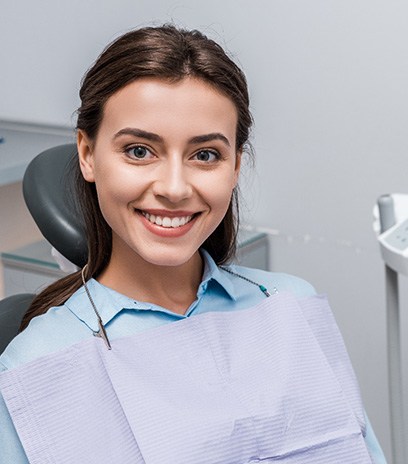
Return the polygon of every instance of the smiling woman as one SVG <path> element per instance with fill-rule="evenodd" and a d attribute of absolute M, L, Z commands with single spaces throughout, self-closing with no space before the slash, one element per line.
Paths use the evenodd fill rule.
<path fill-rule="evenodd" d="M 357 385 L 344 345 L 325 299 L 315 295 L 313 288 L 302 280 L 288 275 L 255 270 L 229 264 L 234 255 L 237 226 L 236 188 L 251 124 L 247 86 L 243 73 L 217 44 L 198 32 L 165 26 L 131 31 L 115 41 L 101 55 L 83 80 L 77 128 L 77 193 L 85 219 L 89 253 L 87 267 L 53 284 L 38 296 L 23 321 L 22 332 L 0 357 L 0 430 L 0 449 L 8 463 L 105 463 L 230 463 L 281 462 L 366 464 L 385 461 L 364 412 Z"/>
<path fill-rule="evenodd" d="M 241 153 L 236 147 L 237 109 L 230 99 L 202 80 L 191 77 L 186 77 L 174 83 L 155 78 L 142 78 L 125 86 L 107 101 L 103 118 L 95 140 L 91 140 L 83 130 L 78 130 L 78 147 L 81 170 L 86 181 L 95 183 L 101 212 L 112 232 L 112 251 L 109 262 L 98 277 L 99 282 L 135 299 L 156 300 L 162 306 L 175 311 L 185 311 L 195 299 L 196 289 L 201 281 L 202 269 L 199 248 L 221 223 L 231 202 L 232 193 L 238 181 Z M 161 279 L 157 279 L 157 266 L 171 268 L 171 273 L 166 279 L 166 287 L 161 288 Z M 179 279 L 178 272 L 190 275 L 195 281 Z M 166 289 L 170 279 L 174 280 L 171 293 Z M 175 302 L 175 293 L 180 293 Z"/>

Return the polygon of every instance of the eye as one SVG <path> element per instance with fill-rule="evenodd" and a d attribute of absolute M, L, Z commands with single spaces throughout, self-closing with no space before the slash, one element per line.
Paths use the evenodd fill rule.
<path fill-rule="evenodd" d="M 134 159 L 143 160 L 152 158 L 153 156 L 149 149 L 147 147 L 140 145 L 136 145 L 138 146 L 133 146 L 126 149 L 126 154 L 130 157 Z"/>
<path fill-rule="evenodd" d="M 201 150 L 196 153 L 193 157 L 199 161 L 204 162 L 212 162 L 216 161 L 220 159 L 220 156 L 218 152 L 212 150 L 204 149 L 206 150 Z"/>

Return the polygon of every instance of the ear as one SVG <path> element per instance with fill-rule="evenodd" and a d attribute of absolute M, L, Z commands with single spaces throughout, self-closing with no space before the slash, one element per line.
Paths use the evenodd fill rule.
<path fill-rule="evenodd" d="M 92 148 L 92 144 L 85 132 L 81 130 L 78 130 L 77 135 L 77 147 L 79 158 L 80 169 L 85 180 L 89 182 L 95 182 L 94 167 L 94 158 Z"/>
<path fill-rule="evenodd" d="M 241 149 L 236 152 L 236 155 L 235 170 L 234 175 L 234 188 L 236 187 L 238 183 L 239 175 L 241 167 L 242 153 L 242 149 Z"/>

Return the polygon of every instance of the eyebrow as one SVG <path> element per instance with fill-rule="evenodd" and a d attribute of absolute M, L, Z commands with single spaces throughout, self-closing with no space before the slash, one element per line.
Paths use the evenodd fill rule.
<path fill-rule="evenodd" d="M 150 141 L 155 142 L 163 143 L 164 141 L 162 137 L 157 134 L 146 131 L 136 128 L 124 128 L 119 131 L 115 134 L 113 138 L 114 140 L 121 136 L 126 135 L 131 135 L 137 137 L 143 138 Z M 217 132 L 218 133 L 212 133 L 195 136 L 189 139 L 187 143 L 194 144 L 198 144 L 208 142 L 215 140 L 220 140 L 229 147 L 231 146 L 229 141 L 226 136 L 222 134 Z"/>
<path fill-rule="evenodd" d="M 219 133 L 211 133 L 209 134 L 199 135 L 191 138 L 189 139 L 189 143 L 194 144 L 196 144 L 208 142 L 215 140 L 219 140 L 221 141 L 229 147 L 230 147 L 230 144 L 227 138 L 223 134 Z"/>
<path fill-rule="evenodd" d="M 137 137 L 143 138 L 151 141 L 158 142 L 163 142 L 163 138 L 158 135 L 157 134 L 142 130 L 143 129 L 133 128 L 124 128 L 119 131 L 115 134 L 113 138 L 114 140 L 118 138 L 123 135 L 131 135 Z"/>

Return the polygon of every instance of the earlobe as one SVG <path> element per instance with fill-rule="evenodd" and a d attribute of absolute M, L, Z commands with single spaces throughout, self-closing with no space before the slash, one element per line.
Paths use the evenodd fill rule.
<path fill-rule="evenodd" d="M 94 169 L 94 159 L 92 151 L 92 145 L 86 133 L 81 130 L 78 130 L 77 137 L 77 147 L 79 159 L 80 168 L 83 176 L 86 181 L 91 182 L 95 182 Z"/>

